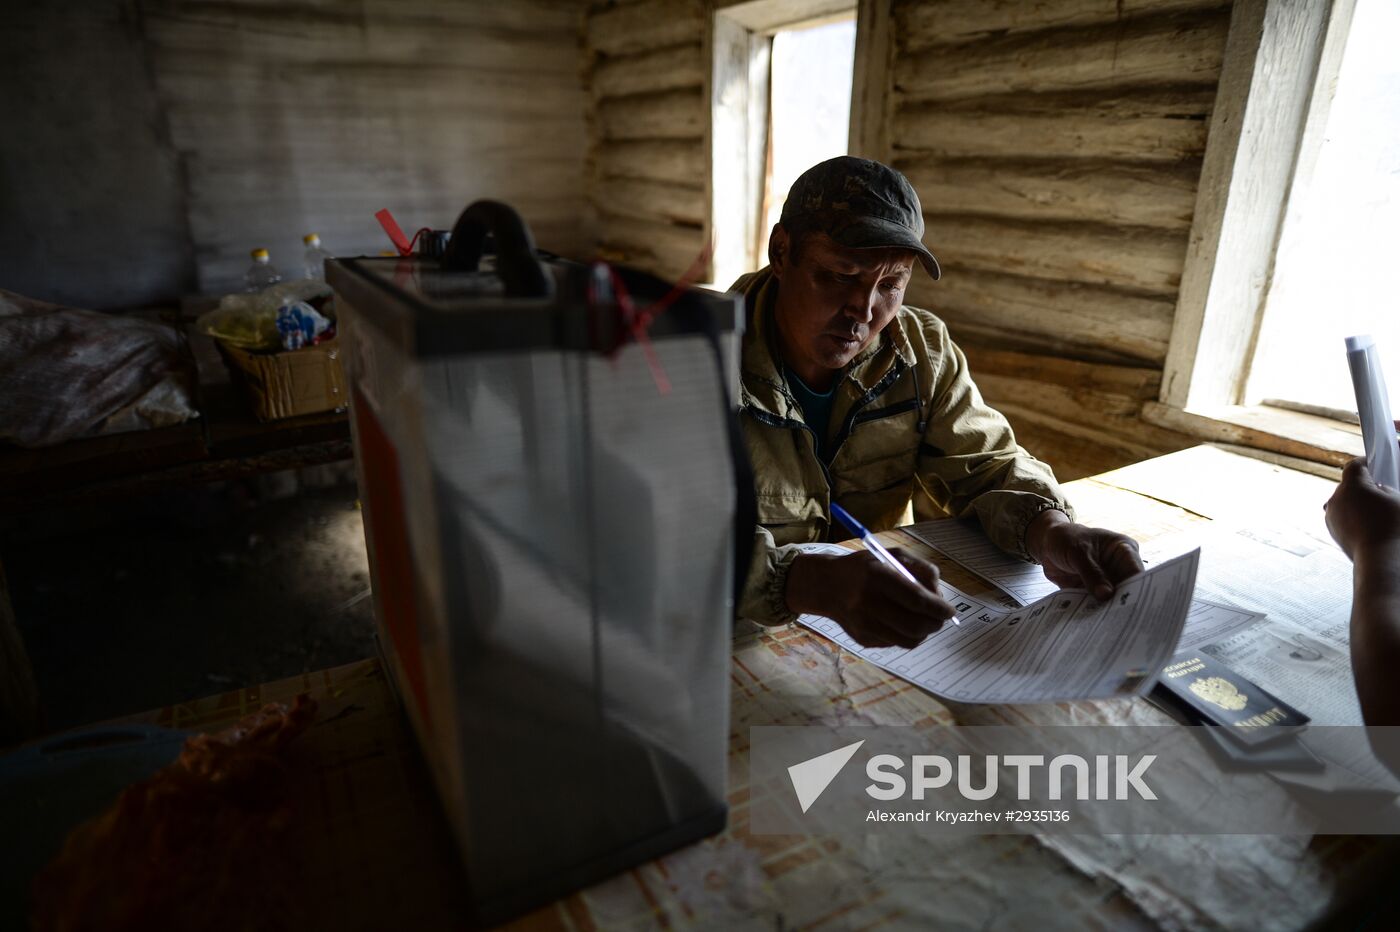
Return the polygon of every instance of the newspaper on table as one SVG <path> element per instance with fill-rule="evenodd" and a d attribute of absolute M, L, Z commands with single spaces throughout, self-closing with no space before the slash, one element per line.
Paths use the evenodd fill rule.
<path fill-rule="evenodd" d="M 1121 583 L 1110 600 L 1101 603 L 1085 590 L 1057 590 L 1030 604 L 1012 609 L 971 595 L 942 582 L 942 594 L 956 609 L 962 625 L 947 624 L 913 648 L 863 648 L 834 619 L 804 614 L 799 622 L 865 659 L 943 698 L 968 703 L 1026 703 L 1068 701 L 1140 694 L 1150 687 L 1158 672 L 1174 652 L 1190 611 L 1199 559 L 1199 550 L 1175 557 Z M 818 544 L 805 547 L 809 551 L 844 554 L 850 551 L 831 545 Z"/>
<path fill-rule="evenodd" d="M 1350 665 L 1349 624 L 1352 591 L 1350 562 L 1331 541 L 1323 541 L 1295 529 L 1210 527 L 1206 530 L 1160 537 L 1143 545 L 1144 560 L 1166 559 L 1191 547 L 1201 547 L 1203 555 L 1197 592 L 1215 601 L 1268 606 L 1268 617 L 1263 622 L 1202 644 L 1200 649 L 1306 714 L 1318 725 L 1359 725 L 1362 721 Z"/>

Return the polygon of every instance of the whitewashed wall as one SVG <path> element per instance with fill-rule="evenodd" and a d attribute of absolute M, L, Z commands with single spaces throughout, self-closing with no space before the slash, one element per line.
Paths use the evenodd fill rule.
<path fill-rule="evenodd" d="M 519 207 L 543 247 L 567 254 L 586 253 L 591 245 L 585 196 L 586 99 L 578 68 L 582 0 L 330 0 L 292 5 L 265 0 L 208 3 L 185 0 L 142 0 L 141 6 L 155 84 L 185 178 L 189 233 L 194 244 L 200 288 L 218 291 L 236 282 L 248 264 L 248 249 L 266 245 L 283 268 L 299 264 L 302 234 L 319 231 L 327 248 L 340 254 L 374 254 L 390 246 L 372 215 L 387 206 L 410 235 L 418 226 L 449 227 L 466 203 L 488 195 Z"/>

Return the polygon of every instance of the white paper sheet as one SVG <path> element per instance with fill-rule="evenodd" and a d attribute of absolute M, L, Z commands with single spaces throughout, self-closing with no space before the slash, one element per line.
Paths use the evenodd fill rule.
<path fill-rule="evenodd" d="M 1011 596 L 1021 605 L 1028 605 L 1058 590 L 1058 586 L 1047 579 L 1039 565 L 1018 560 L 1003 551 L 973 522 L 946 519 L 921 522 L 900 529 L 938 551 Z"/>
<path fill-rule="evenodd" d="M 1192 552 L 1162 563 L 1120 584 L 1111 601 L 1100 603 L 1083 590 L 1059 590 L 1027 606 L 1011 610 L 972 597 L 944 582 L 944 595 L 957 609 L 962 626 L 946 625 L 915 648 L 865 648 L 856 643 L 833 619 L 811 615 L 800 616 L 799 622 L 859 656 L 943 698 L 970 703 L 1029 703 L 1101 698 L 1143 693 L 1175 650 L 1189 611 L 1200 552 Z M 848 553 L 831 545 L 811 545 L 808 550 Z"/>
<path fill-rule="evenodd" d="M 1392 489 L 1400 489 L 1400 452 L 1377 346 L 1370 335 L 1346 337 L 1347 356 L 1357 402 L 1359 419 L 1362 429 L 1368 467 L 1375 481 Z"/>
<path fill-rule="evenodd" d="M 1046 578 L 1041 567 L 1014 558 L 997 547 L 976 524 L 956 520 L 934 520 L 902 528 L 907 533 L 933 548 L 1007 594 L 1019 605 L 1027 605 L 1058 591 L 1058 586 Z M 1191 649 L 1229 636 L 1253 624 L 1264 616 L 1259 612 L 1233 607 L 1229 598 L 1199 599 L 1193 601 L 1178 649 Z M 1191 550 L 1190 537 L 1173 535 L 1167 548 L 1173 556 Z M 1209 559 L 1209 555 L 1204 553 L 1202 567 Z"/>

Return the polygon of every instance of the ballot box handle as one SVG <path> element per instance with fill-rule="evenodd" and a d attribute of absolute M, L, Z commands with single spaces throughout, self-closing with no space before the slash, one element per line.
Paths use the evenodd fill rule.
<path fill-rule="evenodd" d="M 458 218 L 441 261 L 441 268 L 448 271 L 472 272 L 478 269 L 487 236 L 492 235 L 496 245 L 497 269 L 508 297 L 533 298 L 549 297 L 551 290 L 551 278 L 537 255 L 533 237 L 526 223 L 516 210 L 505 203 L 489 200 L 478 200 L 467 207 Z"/>

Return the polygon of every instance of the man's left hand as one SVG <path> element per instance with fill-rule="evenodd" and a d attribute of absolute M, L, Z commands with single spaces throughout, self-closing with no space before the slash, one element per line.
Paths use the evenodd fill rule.
<path fill-rule="evenodd" d="M 1062 512 L 1048 509 L 1033 520 L 1027 532 L 1027 549 L 1042 565 L 1047 579 L 1064 588 L 1085 588 L 1101 601 L 1109 599 L 1118 583 L 1144 570 L 1136 541 L 1120 533 L 1105 529 L 1090 527 L 1073 522 Z"/>

